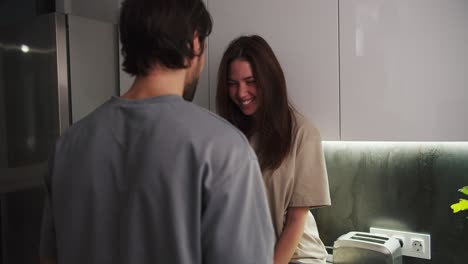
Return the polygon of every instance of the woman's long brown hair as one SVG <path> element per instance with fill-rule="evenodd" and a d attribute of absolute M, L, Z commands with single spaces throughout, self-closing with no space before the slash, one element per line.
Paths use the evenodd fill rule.
<path fill-rule="evenodd" d="M 285 77 L 281 67 L 272 49 L 262 37 L 255 35 L 240 37 L 232 41 L 226 50 L 221 61 L 218 73 L 216 104 L 218 113 L 242 131 L 249 139 L 255 135 L 256 143 L 256 150 L 262 170 L 276 170 L 292 149 L 293 131 L 295 122 L 294 109 L 288 99 Z M 256 82 L 258 107 L 253 117 L 244 115 L 230 97 L 227 83 L 231 64 L 236 59 L 247 61 L 250 65 Z"/>

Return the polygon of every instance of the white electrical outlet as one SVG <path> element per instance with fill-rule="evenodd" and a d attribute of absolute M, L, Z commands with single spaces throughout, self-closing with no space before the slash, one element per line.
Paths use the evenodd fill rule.
<path fill-rule="evenodd" d="M 422 252 L 422 254 L 425 250 L 424 243 L 424 241 L 420 239 L 412 239 L 411 244 L 411 249 L 416 252 Z"/>
<path fill-rule="evenodd" d="M 403 242 L 402 251 L 402 255 L 407 256 L 425 259 L 431 259 L 431 246 L 430 235 L 428 234 L 415 233 L 403 231 L 393 230 L 370 227 L 370 233 L 378 234 L 396 238 Z"/>

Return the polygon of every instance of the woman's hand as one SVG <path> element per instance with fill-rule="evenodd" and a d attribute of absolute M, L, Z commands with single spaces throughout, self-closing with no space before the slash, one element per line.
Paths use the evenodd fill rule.
<path fill-rule="evenodd" d="M 304 226 L 309 212 L 309 208 L 305 207 L 290 207 L 287 211 L 286 218 L 286 222 L 280 237 L 275 247 L 274 264 L 287 264 L 291 259 L 302 236 L 304 230 Z"/>

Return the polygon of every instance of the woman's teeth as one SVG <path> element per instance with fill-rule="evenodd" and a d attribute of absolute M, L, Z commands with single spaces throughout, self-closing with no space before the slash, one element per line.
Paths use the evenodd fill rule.
<path fill-rule="evenodd" d="M 246 105 L 252 102 L 252 99 L 249 100 L 243 101 L 241 101 L 241 103 L 242 105 Z"/>

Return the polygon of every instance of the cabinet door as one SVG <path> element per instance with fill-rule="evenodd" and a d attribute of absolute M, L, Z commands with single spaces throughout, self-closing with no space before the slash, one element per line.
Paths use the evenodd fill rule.
<path fill-rule="evenodd" d="M 117 39 L 117 30 L 114 24 L 103 22 L 81 17 L 68 15 L 68 22 L 69 56 L 70 78 L 70 85 L 72 116 L 72 123 L 76 122 L 91 112 L 106 101 L 112 96 L 118 94 L 118 62 Z"/>
<path fill-rule="evenodd" d="M 55 6 L 56 12 L 68 14 L 70 15 L 84 17 L 96 20 L 103 21 L 116 24 L 118 21 L 118 11 L 123 0 L 61 0 L 55 0 Z"/>
<path fill-rule="evenodd" d="M 211 109 L 210 102 L 210 94 L 209 79 L 208 66 L 206 65 L 208 62 L 208 54 L 209 52 L 207 48 L 205 51 L 205 55 L 206 57 L 204 69 L 201 74 L 193 102 L 207 109 Z M 203 0 L 204 3 L 207 4 L 207 0 Z"/>
<path fill-rule="evenodd" d="M 216 83 L 218 67 L 223 53 L 229 42 L 240 35 L 257 34 L 265 38 L 272 47 L 280 62 L 285 73 L 289 94 L 294 105 L 312 122 L 320 129 L 323 139 L 332 140 L 339 140 L 339 98 L 338 75 L 338 0 L 297 0 L 293 1 L 275 0 L 217 0 L 208 2 L 208 7 L 214 20 L 214 29 L 209 41 L 209 58 L 210 104 L 213 111 L 215 107 Z"/>
<path fill-rule="evenodd" d="M 124 94 L 129 90 L 133 83 L 135 78 L 136 77 L 132 76 L 124 71 L 122 66 L 123 62 L 123 57 L 121 51 L 122 49 L 122 45 L 120 41 L 120 35 L 119 37 L 119 95 L 123 95 Z"/>
<path fill-rule="evenodd" d="M 468 141 L 468 123 L 464 121 L 468 113 L 468 0 L 348 0 L 340 2 L 340 52 L 342 140 L 433 141 Z"/>

